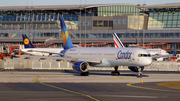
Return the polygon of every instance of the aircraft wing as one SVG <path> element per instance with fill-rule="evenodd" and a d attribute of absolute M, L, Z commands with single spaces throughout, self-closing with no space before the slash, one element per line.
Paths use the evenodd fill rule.
<path fill-rule="evenodd" d="M 41 56 L 37 56 L 23 55 L 16 55 L 14 56 L 26 57 L 39 58 L 48 58 L 53 59 L 64 60 L 75 63 L 81 61 L 85 61 L 89 63 L 97 63 L 97 64 L 102 62 L 102 60 L 98 59 L 84 58 L 71 58 L 59 57 L 55 57 Z"/>
<path fill-rule="evenodd" d="M 172 57 L 173 55 L 174 54 L 170 54 L 168 55 L 158 55 L 152 56 L 152 58 L 156 58 L 167 57 Z"/>

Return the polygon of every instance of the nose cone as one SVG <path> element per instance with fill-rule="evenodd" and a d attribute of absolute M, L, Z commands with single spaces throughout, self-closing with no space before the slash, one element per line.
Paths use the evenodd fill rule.
<path fill-rule="evenodd" d="M 143 59 L 142 63 L 144 66 L 148 66 L 152 64 L 152 57 L 148 57 L 147 59 Z"/>

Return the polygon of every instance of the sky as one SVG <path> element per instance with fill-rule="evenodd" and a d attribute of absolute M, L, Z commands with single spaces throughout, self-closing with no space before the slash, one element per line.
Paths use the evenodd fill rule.
<path fill-rule="evenodd" d="M 122 3 L 129 4 L 138 4 L 138 1 L 139 1 L 139 4 L 144 4 L 144 1 L 148 5 L 160 4 L 171 3 L 180 3 L 180 0 L 5 0 L 0 0 L 0 4 L 1 8 L 3 6 L 39 6 L 54 5 L 80 5 L 80 1 L 81 1 L 81 4 L 86 4 L 84 3 L 89 4 L 118 4 L 116 3 L 120 4 Z"/>

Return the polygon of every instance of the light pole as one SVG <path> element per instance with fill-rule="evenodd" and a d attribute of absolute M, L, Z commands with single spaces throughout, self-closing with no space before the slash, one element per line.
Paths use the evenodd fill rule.
<path fill-rule="evenodd" d="M 137 40 L 138 48 L 139 46 L 139 29 L 140 31 L 139 22 L 140 21 L 139 18 L 140 13 L 139 8 L 138 9 L 138 29 Z M 137 7 L 138 7 L 140 6 L 139 1 L 139 0 L 138 1 Z"/>
<path fill-rule="evenodd" d="M 80 45 L 81 43 L 81 0 L 80 1 L 80 23 L 79 21 L 80 25 Z"/>
<path fill-rule="evenodd" d="M 86 46 L 86 0 L 85 1 L 85 48 Z"/>

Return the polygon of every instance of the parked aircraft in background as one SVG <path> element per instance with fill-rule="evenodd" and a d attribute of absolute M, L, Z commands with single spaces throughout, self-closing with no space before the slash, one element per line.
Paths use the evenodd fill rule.
<path fill-rule="evenodd" d="M 23 52 L 23 53 L 39 56 L 52 56 L 57 55 L 55 56 L 60 55 L 59 53 L 64 49 L 62 48 L 35 48 L 29 39 L 26 35 L 27 34 L 22 34 L 22 36 L 24 44 L 24 49 L 19 50 Z"/>
<path fill-rule="evenodd" d="M 167 51 L 159 48 L 155 48 L 153 49 L 146 49 L 152 56 L 161 55 L 170 55 Z M 113 38 L 115 46 L 115 47 L 120 48 L 125 48 L 125 47 L 121 41 L 118 37 L 116 33 L 113 33 Z M 156 58 L 157 61 L 163 61 L 163 57 L 158 57 L 160 58 Z M 175 52 L 177 50 L 173 51 Z M 175 49 L 175 47 L 173 48 Z"/>

